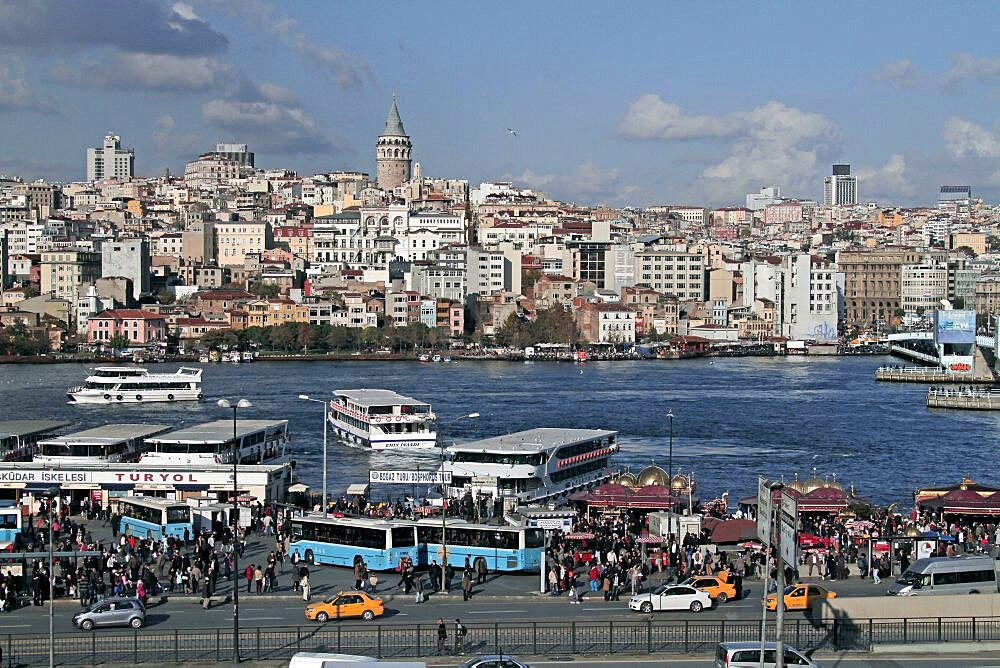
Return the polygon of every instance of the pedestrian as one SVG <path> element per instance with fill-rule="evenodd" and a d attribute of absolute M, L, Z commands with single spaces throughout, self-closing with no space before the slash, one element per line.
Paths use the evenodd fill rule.
<path fill-rule="evenodd" d="M 555 568 L 551 568 L 553 569 L 549 569 L 548 576 L 549 593 L 554 596 L 558 596 L 560 593 L 558 585 L 558 576 Z"/>
<path fill-rule="evenodd" d="M 467 633 L 467 629 L 461 622 L 459 618 L 455 618 L 455 654 L 460 655 L 464 654 L 464 640 Z"/>
<path fill-rule="evenodd" d="M 874 584 L 880 584 L 881 579 L 880 576 L 880 565 L 878 561 L 873 561 L 871 572 Z"/>
<path fill-rule="evenodd" d="M 302 598 L 305 602 L 310 600 L 310 586 L 309 581 L 308 574 L 303 575 L 299 583 L 300 587 L 302 591 Z"/>
<path fill-rule="evenodd" d="M 377 576 L 373 571 L 369 576 L 368 580 L 370 587 L 370 592 L 375 595 L 378 582 Z"/>
<path fill-rule="evenodd" d="M 437 643 L 437 654 L 441 655 L 444 653 L 447 640 L 447 632 L 446 625 L 443 620 L 443 618 L 438 618 Z"/>
<path fill-rule="evenodd" d="M 364 562 L 360 555 L 355 555 L 353 568 L 354 578 L 354 590 L 361 590 L 364 568 Z"/>
<path fill-rule="evenodd" d="M 201 602 L 203 609 L 207 610 L 210 609 L 211 586 L 209 578 L 205 578 L 202 583 L 201 592 Z"/>
<path fill-rule="evenodd" d="M 579 604 L 579 597 L 575 586 L 569 586 L 569 604 Z"/>
<path fill-rule="evenodd" d="M 424 592 L 422 578 L 423 577 L 417 576 L 415 580 L 416 594 L 415 598 L 415 602 L 418 604 L 422 603 L 425 599 L 424 598 Z"/>
<path fill-rule="evenodd" d="M 257 565 L 254 570 L 254 578 L 256 593 L 259 595 L 263 593 L 264 575 L 261 566 Z"/>
<path fill-rule="evenodd" d="M 475 571 L 476 569 L 477 577 L 476 584 L 483 584 L 487 581 L 488 570 L 485 559 L 481 558 L 476 561 Z"/>
<path fill-rule="evenodd" d="M 468 601 L 472 596 L 472 578 L 469 570 L 466 570 L 463 575 L 461 584 L 463 593 L 463 600 Z"/>
<path fill-rule="evenodd" d="M 251 588 L 254 577 L 255 572 L 255 568 L 254 564 L 249 564 L 244 573 L 247 589 L 247 594 L 251 594 Z"/>

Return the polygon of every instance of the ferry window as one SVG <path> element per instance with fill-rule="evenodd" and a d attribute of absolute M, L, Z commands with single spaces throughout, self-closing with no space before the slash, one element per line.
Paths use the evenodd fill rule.
<path fill-rule="evenodd" d="M 412 527 L 397 527 L 392 529 L 392 543 L 393 547 L 411 547 L 415 545 L 414 531 Z"/>
<path fill-rule="evenodd" d="M 953 572 L 951 573 L 940 573 L 934 574 L 934 582 L 935 586 L 940 585 L 952 585 L 958 583 L 958 574 Z"/>

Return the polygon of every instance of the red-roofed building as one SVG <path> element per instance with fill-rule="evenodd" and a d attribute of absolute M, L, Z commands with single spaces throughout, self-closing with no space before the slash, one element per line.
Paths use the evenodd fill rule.
<path fill-rule="evenodd" d="M 91 343 L 106 343 L 116 336 L 120 335 L 127 339 L 132 346 L 149 346 L 166 341 L 167 330 L 165 319 L 160 315 L 137 309 L 108 309 L 87 319 L 87 340 Z"/>

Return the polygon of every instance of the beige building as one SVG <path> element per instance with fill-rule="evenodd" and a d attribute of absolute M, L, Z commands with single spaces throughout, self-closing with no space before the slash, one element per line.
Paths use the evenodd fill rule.
<path fill-rule="evenodd" d="M 703 255 L 668 251 L 649 251 L 635 253 L 635 285 L 644 285 L 661 293 L 675 295 L 682 300 L 703 300 L 705 283 L 704 260 Z"/>
<path fill-rule="evenodd" d="M 969 248 L 978 256 L 986 253 L 987 249 L 987 235 L 982 233 L 956 233 L 951 236 L 951 248 L 956 249 L 964 246 Z"/>
<path fill-rule="evenodd" d="M 877 321 L 890 322 L 896 310 L 901 308 L 902 288 L 902 265 L 916 265 L 926 261 L 931 254 L 908 248 L 883 248 L 869 251 L 841 251 L 837 258 L 837 265 L 845 276 L 845 319 L 847 324 L 872 324 Z"/>
<path fill-rule="evenodd" d="M 243 265 L 248 254 L 263 254 L 265 250 L 273 248 L 273 241 L 270 224 L 265 222 L 235 221 L 231 222 L 215 221 L 216 258 L 218 266 L 236 266 Z"/>
<path fill-rule="evenodd" d="M 199 264 L 211 263 L 215 260 L 215 222 L 192 221 L 182 234 L 182 256 L 184 260 Z"/>
<path fill-rule="evenodd" d="M 975 309 L 977 314 L 994 316 L 1000 314 L 1000 275 L 993 274 L 983 276 L 976 281 L 975 294 Z"/>
<path fill-rule="evenodd" d="M 41 253 L 41 295 L 51 294 L 58 299 L 75 300 L 77 286 L 94 283 L 101 277 L 101 253 L 82 250 L 54 250 Z"/>

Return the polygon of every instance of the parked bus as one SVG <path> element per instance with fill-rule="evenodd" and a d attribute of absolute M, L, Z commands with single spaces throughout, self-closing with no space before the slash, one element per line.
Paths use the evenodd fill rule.
<path fill-rule="evenodd" d="M 14 543 L 17 535 L 21 533 L 23 526 L 22 524 L 23 518 L 20 507 L 13 505 L 8 505 L 4 506 L 0 506 L 0 549 L 6 549 Z"/>
<path fill-rule="evenodd" d="M 356 555 L 363 558 L 368 568 L 377 571 L 392 570 L 399 564 L 402 557 L 409 557 L 416 566 L 418 562 L 418 552 L 416 544 L 416 528 L 412 522 L 377 519 L 343 517 L 339 518 L 310 515 L 292 520 L 291 540 L 289 546 L 289 557 L 297 551 L 300 557 L 308 563 L 353 566 Z"/>
<path fill-rule="evenodd" d="M 186 531 L 189 538 L 194 537 L 191 509 L 188 504 L 154 497 L 125 497 L 120 499 L 118 504 L 120 516 L 119 529 L 122 534 L 128 532 L 139 538 L 150 538 L 158 540 L 166 536 L 184 538 Z"/>
<path fill-rule="evenodd" d="M 441 520 L 393 520 L 343 517 L 337 518 L 312 515 L 293 520 L 289 554 L 291 558 L 295 552 L 308 563 L 353 566 L 356 555 L 362 557 L 370 570 L 394 570 L 404 556 L 409 558 L 415 566 L 426 566 L 435 561 L 442 562 L 444 552 L 441 540 Z M 535 571 L 539 570 L 544 538 L 544 530 L 524 527 L 473 524 L 455 519 L 448 522 L 448 562 L 458 568 L 463 567 L 467 556 L 473 566 L 484 560 L 489 571 Z"/>
<path fill-rule="evenodd" d="M 484 561 L 489 571 L 539 571 L 542 551 L 544 547 L 544 530 L 519 526 L 476 524 L 454 519 L 447 522 L 447 562 L 456 568 L 463 568 L 467 557 L 475 570 L 479 562 Z M 420 563 L 426 566 L 435 560 L 442 564 L 444 553 L 444 547 L 441 541 L 442 526 L 438 519 L 417 520 L 417 539 L 420 546 Z"/>
<path fill-rule="evenodd" d="M 994 559 L 987 555 L 960 555 L 955 557 L 937 557 L 917 559 L 889 588 L 887 594 L 903 596 L 952 594 L 997 593 L 998 589 Z"/>

